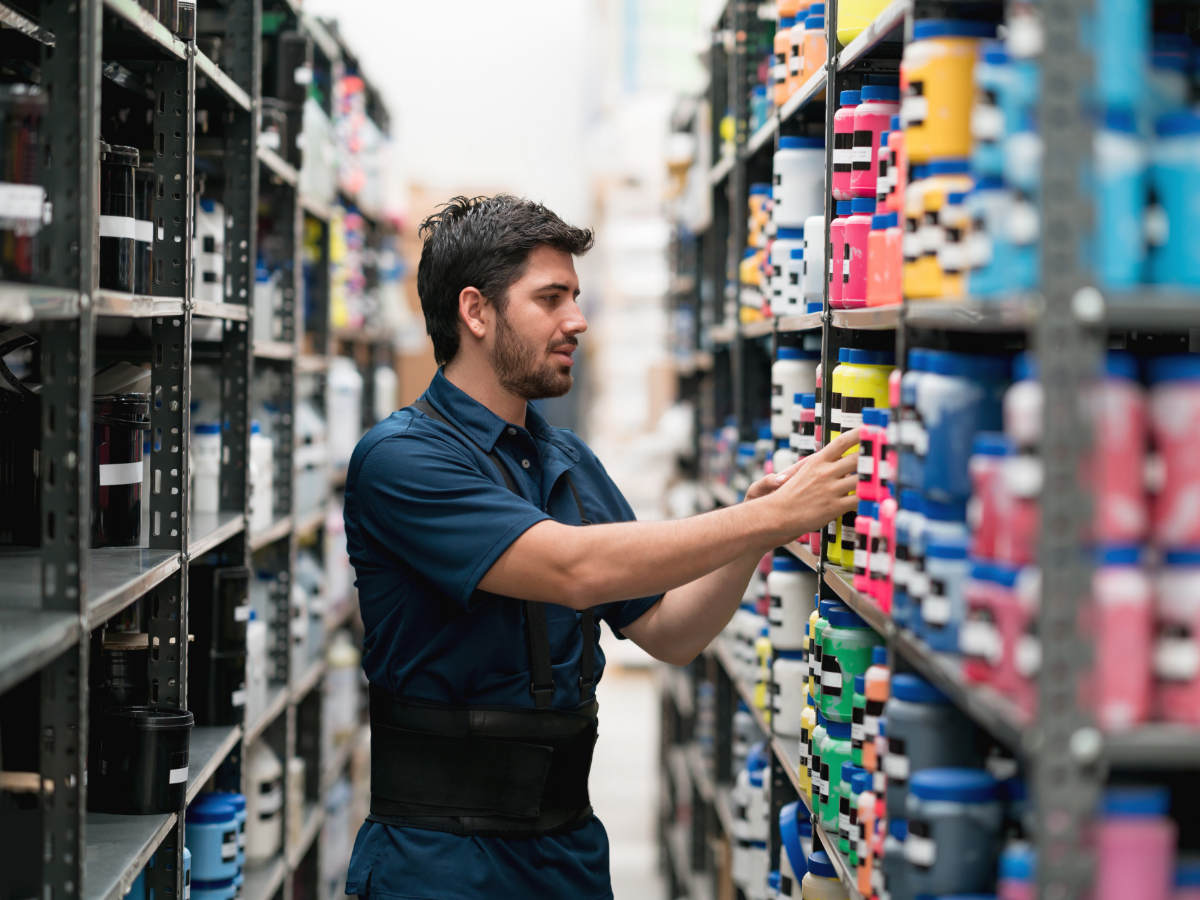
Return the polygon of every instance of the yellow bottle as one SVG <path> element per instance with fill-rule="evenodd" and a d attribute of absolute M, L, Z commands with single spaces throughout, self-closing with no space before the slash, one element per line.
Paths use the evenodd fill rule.
<path fill-rule="evenodd" d="M 867 407 L 887 408 L 889 401 L 889 376 L 894 367 L 894 353 L 887 351 L 877 351 L 853 349 L 849 351 L 849 361 L 839 368 L 844 369 L 841 379 L 841 428 L 846 431 L 860 427 L 862 423 L 862 410 Z M 852 568 L 856 538 L 854 523 L 857 513 L 853 511 L 844 516 L 839 529 L 839 535 L 842 566 Z M 860 446 L 856 444 L 843 455 L 858 454 Z"/>
<path fill-rule="evenodd" d="M 815 608 L 810 615 L 806 630 L 805 645 L 809 665 L 808 696 L 815 700 L 816 694 L 816 684 L 815 679 L 819 662 L 816 658 L 816 643 L 813 637 L 819 617 L 819 610 Z"/>
<path fill-rule="evenodd" d="M 815 706 L 811 704 L 807 686 L 804 693 L 805 701 L 801 716 L 800 756 L 797 775 L 800 788 L 808 798 L 810 807 L 812 802 L 811 753 L 812 732 L 817 723 Z"/>
<path fill-rule="evenodd" d="M 837 18 L 837 39 L 843 47 L 855 39 L 889 4 L 891 0 L 839 0 Z"/>
<path fill-rule="evenodd" d="M 841 412 L 842 378 L 846 371 L 845 364 L 849 362 L 850 349 L 844 347 L 839 353 L 838 359 L 839 363 L 833 370 L 831 377 L 831 395 L 826 416 L 829 422 L 830 432 L 828 442 L 835 439 L 841 434 Z M 836 565 L 841 563 L 842 558 L 841 547 L 841 521 L 835 520 L 827 525 L 828 548 L 827 553 L 828 561 Z"/>
<path fill-rule="evenodd" d="M 771 706 L 768 701 L 768 687 L 771 682 L 771 663 L 773 655 L 772 647 L 769 637 L 764 634 L 755 641 L 755 649 L 758 660 L 758 678 L 755 685 L 754 698 L 755 704 L 763 713 L 765 721 L 769 724 L 772 712 Z"/>

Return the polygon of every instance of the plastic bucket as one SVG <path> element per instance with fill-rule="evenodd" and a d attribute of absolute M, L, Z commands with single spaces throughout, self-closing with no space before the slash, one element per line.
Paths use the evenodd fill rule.
<path fill-rule="evenodd" d="M 92 547 L 136 545 L 140 539 L 143 466 L 143 432 L 150 429 L 150 399 L 148 394 L 132 393 L 93 397 Z"/>
<path fill-rule="evenodd" d="M 105 708 L 98 723 L 100 732 L 98 756 L 91 774 L 94 811 L 124 814 L 145 815 L 177 812 L 183 809 L 187 785 L 190 739 L 194 720 L 192 712 L 152 706 L 128 706 Z"/>

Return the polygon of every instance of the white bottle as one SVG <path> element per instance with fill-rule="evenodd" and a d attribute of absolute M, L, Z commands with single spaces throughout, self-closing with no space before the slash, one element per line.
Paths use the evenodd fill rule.
<path fill-rule="evenodd" d="M 786 440 L 791 436 L 791 408 L 795 393 L 807 393 L 815 391 L 815 371 L 818 360 L 805 358 L 808 354 L 799 347 L 778 347 L 777 358 L 771 368 L 771 434 L 775 439 Z"/>
<path fill-rule="evenodd" d="M 809 217 L 822 213 L 824 208 L 824 196 L 825 142 L 823 137 L 782 136 L 779 140 L 779 148 L 773 156 L 774 189 L 772 217 L 777 227 L 802 228 Z"/>
<path fill-rule="evenodd" d="M 787 267 L 791 260 L 791 251 L 804 249 L 803 228 L 778 228 L 770 252 L 771 274 L 769 281 L 771 294 L 771 309 L 775 316 L 786 314 L 788 308 L 788 284 Z"/>
<path fill-rule="evenodd" d="M 326 406 L 330 465 L 336 469 L 345 468 L 349 463 L 351 455 L 362 434 L 362 405 L 363 379 L 352 359 L 338 356 L 330 360 L 327 381 L 327 395 Z"/>
<path fill-rule="evenodd" d="M 785 265 L 784 304 L 782 313 L 777 314 L 790 315 L 796 315 L 803 314 L 806 310 L 803 293 L 803 281 L 805 269 L 804 250 L 801 248 L 792 250 Z"/>
<path fill-rule="evenodd" d="M 374 375 L 373 415 L 376 422 L 381 421 L 391 415 L 397 408 L 398 377 L 394 369 L 389 366 L 380 366 L 375 368 Z"/>
<path fill-rule="evenodd" d="M 279 760 L 266 741 L 260 739 L 253 744 L 249 751 L 246 777 L 248 785 L 247 793 L 246 859 L 248 863 L 260 863 L 271 859 L 280 851 L 283 819 L 283 768 Z"/>
<path fill-rule="evenodd" d="M 819 302 L 824 300 L 826 265 L 826 233 L 824 215 L 814 215 L 805 220 L 804 226 L 805 236 L 803 288 L 804 303 Z"/>
<path fill-rule="evenodd" d="M 261 423 L 254 419 L 251 424 L 251 431 L 249 453 L 250 475 L 250 529 L 252 533 L 261 531 L 272 525 L 274 502 L 273 476 L 274 466 L 274 443 L 272 438 L 262 433 Z"/>
<path fill-rule="evenodd" d="M 197 513 L 216 513 L 220 507 L 221 428 L 219 422 L 197 422 L 193 427 L 194 434 L 191 449 L 191 463 L 194 482 L 192 497 L 192 510 Z"/>
<path fill-rule="evenodd" d="M 817 588 L 815 574 L 791 555 L 774 557 L 772 570 L 767 577 L 767 589 L 770 600 L 769 611 L 769 635 L 773 647 L 777 650 L 803 650 L 805 627 L 814 608 L 814 598 Z"/>
<path fill-rule="evenodd" d="M 268 626 L 266 620 L 258 618 L 257 610 L 252 609 L 247 625 L 246 648 L 246 677 L 245 722 L 249 724 L 254 723 L 265 711 L 268 695 L 267 655 L 268 635 Z"/>
<path fill-rule="evenodd" d="M 195 300 L 221 303 L 224 299 L 224 249 L 225 215 L 223 205 L 209 198 L 201 198 L 197 204 L 194 241 L 196 273 L 195 282 Z"/>
<path fill-rule="evenodd" d="M 307 767 L 303 757 L 293 757 L 288 760 L 287 773 L 287 843 L 290 847 L 299 844 L 303 832 L 306 771 Z"/>

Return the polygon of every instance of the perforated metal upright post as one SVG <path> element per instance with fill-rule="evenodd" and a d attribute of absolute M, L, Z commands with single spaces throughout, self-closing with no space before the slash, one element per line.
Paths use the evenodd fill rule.
<path fill-rule="evenodd" d="M 39 471 L 42 510 L 41 587 L 43 609 L 79 613 L 82 634 L 87 634 L 88 549 L 90 544 L 91 407 L 94 328 L 93 302 L 98 279 L 98 212 L 101 22 L 101 0 L 43 2 L 41 26 L 55 34 L 54 47 L 42 45 L 40 62 L 46 109 L 42 124 L 38 180 L 46 189 L 52 218 L 40 236 L 39 280 L 81 292 L 76 319 L 43 322 L 41 334 L 42 420 Z M 39 722 L 40 799 L 43 812 L 42 900 L 73 900 L 83 894 L 85 871 L 87 692 L 88 641 L 83 639 L 41 671 Z"/>
<path fill-rule="evenodd" d="M 1090 55 L 1080 46 L 1081 27 L 1092 6 L 1090 0 L 1046 0 L 1041 7 L 1047 52 L 1042 55 L 1039 125 L 1044 143 L 1042 278 L 1044 306 L 1037 331 L 1040 373 L 1045 396 L 1042 456 L 1045 474 L 1041 500 L 1041 566 L 1043 582 L 1039 630 L 1045 652 L 1039 679 L 1039 721 L 1028 739 L 1034 760 L 1034 796 L 1037 804 L 1038 876 L 1040 896 L 1046 900 L 1069 900 L 1088 895 L 1093 860 L 1085 837 L 1103 775 L 1099 761 L 1102 740 L 1077 698 L 1077 686 L 1089 663 L 1089 643 L 1079 633 L 1080 614 L 1089 600 L 1092 570 L 1080 545 L 1090 525 L 1090 499 L 1079 480 L 1080 464 L 1091 442 L 1083 407 L 1084 392 L 1096 369 L 1100 345 L 1087 320 L 1098 315 L 1101 303 L 1080 265 L 1080 243 L 1091 225 L 1090 203 L 1080 189 L 1079 173 L 1087 162 L 1093 141 L 1082 98 L 1092 72 Z"/>

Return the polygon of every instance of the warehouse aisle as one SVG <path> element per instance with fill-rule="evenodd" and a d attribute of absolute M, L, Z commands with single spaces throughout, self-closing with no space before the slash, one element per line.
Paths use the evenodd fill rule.
<path fill-rule="evenodd" d="M 609 664 L 598 688 L 601 711 L 601 727 L 590 782 L 594 809 L 606 827 L 610 839 L 612 881 L 615 900 L 661 900 L 665 891 L 657 867 L 658 853 L 655 826 L 657 796 L 660 709 L 653 669 Z M 608 635 L 606 631 L 604 642 L 607 654 Z"/>

